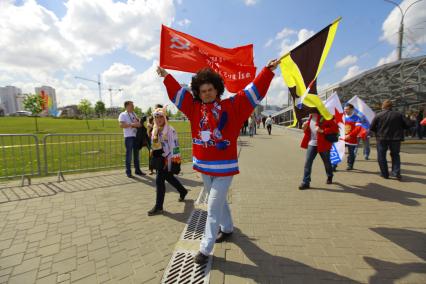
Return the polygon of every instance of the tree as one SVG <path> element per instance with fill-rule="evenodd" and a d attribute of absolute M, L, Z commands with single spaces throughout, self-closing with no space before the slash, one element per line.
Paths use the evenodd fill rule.
<path fill-rule="evenodd" d="M 173 117 L 174 116 L 170 109 L 167 109 L 166 112 L 166 114 L 169 119 Z"/>
<path fill-rule="evenodd" d="M 36 94 L 27 94 L 24 99 L 23 103 L 24 107 L 24 109 L 32 113 L 32 114 L 35 119 L 35 124 L 36 132 L 39 132 L 37 118 L 39 114 L 43 111 L 43 107 L 44 101 L 41 96 L 40 96 Z"/>
<path fill-rule="evenodd" d="M 151 116 L 152 114 L 152 107 L 149 107 L 146 113 L 148 115 L 146 116 Z"/>
<path fill-rule="evenodd" d="M 90 101 L 86 99 L 82 99 L 78 105 L 78 109 L 84 116 L 86 120 L 86 123 L 89 130 L 90 128 L 88 120 L 89 115 L 92 113 L 93 109 L 92 109 Z"/>
<path fill-rule="evenodd" d="M 141 109 L 142 108 L 140 108 L 136 106 L 134 108 L 135 115 L 136 114 L 139 118 L 142 117 L 143 113 Z"/>
<path fill-rule="evenodd" d="M 96 102 L 94 110 L 97 115 L 102 118 L 102 123 L 104 127 L 104 116 L 106 111 L 105 104 L 101 101 L 97 101 L 99 102 Z"/>
<path fill-rule="evenodd" d="M 183 116 L 181 111 L 179 110 L 178 110 L 175 115 L 175 118 L 179 120 L 179 119 L 183 118 L 181 117 Z"/>

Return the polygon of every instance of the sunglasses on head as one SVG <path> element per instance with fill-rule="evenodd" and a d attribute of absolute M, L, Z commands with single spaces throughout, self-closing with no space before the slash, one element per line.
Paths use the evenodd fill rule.
<path fill-rule="evenodd" d="M 164 117 L 163 113 L 159 112 L 153 114 L 155 118 L 162 117 Z"/>

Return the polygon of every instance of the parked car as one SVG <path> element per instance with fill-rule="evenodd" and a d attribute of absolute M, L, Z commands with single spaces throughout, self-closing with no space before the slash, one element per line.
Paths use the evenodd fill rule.
<path fill-rule="evenodd" d="M 18 111 L 12 114 L 9 115 L 11 116 L 31 116 L 32 114 L 31 112 L 27 111 Z"/>

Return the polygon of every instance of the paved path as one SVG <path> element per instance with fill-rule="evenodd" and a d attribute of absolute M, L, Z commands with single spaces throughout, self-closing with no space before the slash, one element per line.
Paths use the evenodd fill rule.
<path fill-rule="evenodd" d="M 187 165 L 184 170 L 184 175 L 180 177 L 184 185 L 190 190 L 188 201 L 184 203 L 177 202 L 178 196 L 177 191 L 171 191 L 166 196 L 164 216 L 148 217 L 146 213 L 153 206 L 155 198 L 154 177 L 143 178 L 136 180 L 129 179 L 120 171 L 66 176 L 67 182 L 56 183 L 54 178 L 38 180 L 39 185 L 29 187 L 19 188 L 20 196 L 24 192 L 45 192 L 48 196 L 0 204 L 0 283 L 135 283 L 159 283 L 164 270 L 168 263 L 176 242 L 184 227 L 199 191 L 201 183 Z M 0 189 L 18 192 L 17 186 Z"/>
<path fill-rule="evenodd" d="M 356 161 L 354 172 L 338 171 L 335 176 L 335 184 L 331 186 L 325 184 L 326 178 L 320 157 L 315 160 L 311 185 L 314 189 L 303 191 L 297 190 L 302 178 L 305 151 L 298 147 L 302 136 L 296 132 L 274 128 L 272 136 L 259 135 L 254 138 L 244 138 L 245 145 L 240 156 L 241 174 L 233 180 L 231 199 L 236 232 L 232 243 L 223 244 L 215 250 L 211 283 L 332 283 L 338 282 L 386 283 L 426 283 L 426 145 L 405 146 L 402 151 L 403 171 L 403 181 L 385 180 L 378 176 L 378 168 L 374 150 L 371 161 Z M 346 168 L 345 162 L 339 169 Z"/>
<path fill-rule="evenodd" d="M 339 171 L 332 186 L 325 185 L 325 175 L 319 158 L 315 161 L 311 186 L 315 189 L 297 191 L 301 178 L 305 152 L 298 147 L 301 135 L 292 131 L 274 128 L 272 137 L 263 132 L 253 138 L 245 137 L 241 138 L 240 174 L 233 181 L 230 199 L 236 230 L 231 242 L 218 245 L 215 250 L 210 283 L 333 283 L 337 282 L 374 283 L 426 283 L 426 145 L 410 145 L 403 148 L 403 182 L 381 179 L 377 174 L 377 164 L 374 153 L 371 161 L 356 161 L 354 172 Z M 187 164 L 184 168 L 183 182 L 191 191 L 187 203 L 177 203 L 178 194 L 172 190 L 166 195 L 165 216 L 147 217 L 146 212 L 152 207 L 155 196 L 153 177 L 132 180 L 125 177 L 121 171 L 114 171 L 66 176 L 67 182 L 57 183 L 53 177 L 38 180 L 36 185 L 19 188 L 9 185 L 0 185 L 11 199 L 30 198 L 26 200 L 0 203 L 0 283 L 159 283 L 192 209 L 201 187 L 200 179 Z"/>

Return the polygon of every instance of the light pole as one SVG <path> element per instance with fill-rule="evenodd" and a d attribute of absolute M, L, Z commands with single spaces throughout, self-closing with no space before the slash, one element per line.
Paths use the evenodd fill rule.
<path fill-rule="evenodd" d="M 114 89 L 110 87 L 108 90 L 110 94 L 110 108 L 114 107 L 113 106 L 112 93 L 112 91 L 116 91 L 120 92 L 124 90 L 121 88 L 117 89 Z"/>
<path fill-rule="evenodd" d="M 383 0 L 394 5 L 398 8 L 401 13 L 401 18 L 399 30 L 398 49 L 398 60 L 401 60 L 402 58 L 402 46 L 403 42 L 404 24 L 404 18 L 409 9 L 410 8 L 415 4 L 423 0 L 418 0 L 412 3 L 403 11 L 399 4 L 391 0 Z"/>
<path fill-rule="evenodd" d="M 98 87 L 99 95 L 99 100 L 102 101 L 101 88 L 101 83 L 100 74 L 98 74 L 98 79 L 97 81 L 95 80 L 90 79 L 78 76 L 74 76 L 75 79 L 78 79 L 92 82 L 97 83 Z"/>

